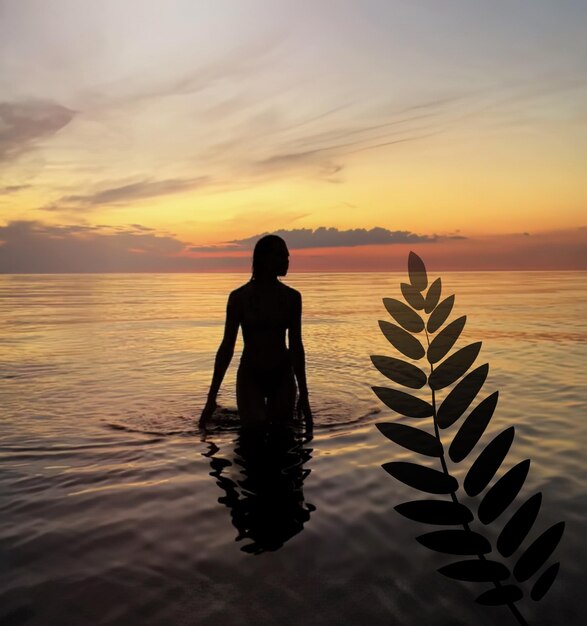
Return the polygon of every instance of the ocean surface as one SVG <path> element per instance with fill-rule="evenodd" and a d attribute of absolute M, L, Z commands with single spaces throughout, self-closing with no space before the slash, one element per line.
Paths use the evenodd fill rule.
<path fill-rule="evenodd" d="M 388 461 L 412 461 L 438 468 L 438 460 L 420 457 L 383 437 L 374 424 L 389 421 L 430 428 L 430 420 L 401 417 L 381 403 L 370 386 L 398 387 L 374 368 L 369 355 L 400 356 L 379 330 L 378 320 L 393 321 L 382 304 L 382 297 L 401 298 L 400 287 L 406 273 L 290 274 L 282 280 L 303 293 L 303 331 L 311 405 L 315 416 L 313 436 L 301 429 L 255 444 L 239 437 L 234 375 L 242 347 L 241 335 L 219 396 L 220 410 L 206 435 L 196 425 L 211 381 L 215 352 L 222 337 L 227 294 L 248 280 L 247 274 L 0 275 L 0 624 L 37 626 L 324 625 L 516 625 L 507 607 L 483 607 L 473 600 L 490 586 L 447 579 L 435 570 L 460 558 L 432 551 L 416 542 L 417 536 L 437 528 L 403 518 L 393 507 L 403 502 L 430 497 L 394 479 L 380 467 Z M 586 408 L 587 272 L 447 272 L 441 274 L 444 296 L 457 295 L 450 319 L 467 314 L 467 324 L 456 346 L 484 342 L 476 364 L 489 363 L 489 375 L 479 398 L 499 389 L 499 404 L 484 436 L 470 457 L 450 468 L 460 483 L 478 452 L 499 431 L 514 424 L 517 435 L 500 473 L 522 460 L 531 459 L 530 471 L 517 503 L 541 489 L 544 501 L 530 540 L 557 521 L 566 521 L 564 537 L 549 562 L 561 561 L 560 576 L 539 604 L 526 597 L 518 605 L 529 624 L 585 624 L 587 412 Z M 494 540 L 508 518 L 507 512 L 491 525 L 472 524 Z M 446 448 L 459 428 L 459 422 L 440 433 Z M 474 509 L 480 498 L 463 500 Z"/>

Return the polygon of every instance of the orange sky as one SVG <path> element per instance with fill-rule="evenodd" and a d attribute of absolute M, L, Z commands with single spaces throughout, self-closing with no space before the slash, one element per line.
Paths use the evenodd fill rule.
<path fill-rule="evenodd" d="M 58 0 L 50 12 L 41 0 L 5 5 L 0 52 L 0 272 L 79 271 L 246 271 L 255 239 L 265 232 L 280 232 L 292 250 L 292 271 L 351 271 L 396 269 L 411 248 L 441 269 L 585 269 L 586 253 L 587 72 L 585 68 L 587 8 L 540 0 L 508 9 L 453 0 L 447 4 L 368 0 L 362 3 L 339 0 L 335 13 L 323 3 L 286 3 L 257 0 L 203 4 L 180 0 L 172 7 L 162 0 L 89 3 Z"/>

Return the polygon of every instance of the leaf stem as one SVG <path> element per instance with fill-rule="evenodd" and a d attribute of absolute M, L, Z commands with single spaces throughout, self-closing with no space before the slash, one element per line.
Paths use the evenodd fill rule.
<path fill-rule="evenodd" d="M 446 476 L 450 476 L 447 465 L 444 453 L 444 449 L 440 435 L 437 417 L 435 390 L 431 388 L 432 396 L 433 420 L 435 435 L 440 445 L 441 451 L 440 460 L 443 472 Z M 522 626 L 528 626 L 528 623 L 523 616 L 515 604 L 515 602 L 508 602 L 507 605 L 518 622 Z M 450 493 L 452 501 L 456 504 L 460 504 L 455 490 Z M 465 531 L 471 532 L 468 522 L 464 521 L 462 525 Z M 501 582 L 494 579 L 493 583 L 496 588 L 502 588 Z M 484 554 L 477 554 L 478 558 L 483 561 L 487 560 Z M 426 340 L 429 348 L 430 342 L 427 330 L 425 327 Z M 434 372 L 434 366 L 430 362 L 431 374 Z"/>

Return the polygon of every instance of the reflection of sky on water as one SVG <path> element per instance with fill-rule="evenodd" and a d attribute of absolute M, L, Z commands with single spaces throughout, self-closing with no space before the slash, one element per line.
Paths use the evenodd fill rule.
<path fill-rule="evenodd" d="M 414 499 L 414 492 L 386 475 L 380 465 L 390 461 L 414 461 L 413 454 L 384 439 L 372 423 L 387 420 L 427 427 L 393 415 L 374 396 L 370 386 L 387 384 L 370 362 L 370 354 L 394 355 L 376 321 L 389 318 L 380 299 L 397 296 L 405 274 L 294 274 L 285 280 L 304 295 L 304 331 L 310 396 L 315 418 L 314 439 L 296 450 L 303 463 L 293 467 L 284 504 L 271 508 L 272 487 L 288 477 L 276 472 L 289 453 L 250 460 L 236 442 L 234 362 L 221 389 L 222 426 L 203 443 L 195 425 L 211 380 L 214 354 L 220 340 L 228 291 L 246 281 L 246 275 L 184 275 L 0 276 L 0 392 L 2 411 L 0 438 L 0 536 L 10 561 L 9 587 L 0 586 L 3 611 L 31 608 L 30 626 L 43 626 L 49 621 L 74 626 L 90 611 L 97 625 L 181 623 L 196 614 L 202 624 L 236 625 L 245 618 L 260 624 L 303 623 L 316 619 L 388 626 L 390 617 L 403 624 L 445 624 L 447 614 L 458 623 L 491 626 L 503 616 L 494 612 L 479 613 L 469 589 L 442 578 L 435 570 L 448 562 L 416 545 L 414 523 L 400 517 L 392 507 Z M 586 559 L 582 529 L 586 513 L 584 452 L 587 442 L 584 387 L 586 294 L 584 273 L 441 273 L 444 295 L 457 294 L 453 316 L 468 315 L 460 344 L 484 341 L 477 363 L 491 365 L 484 393 L 500 392 L 497 408 L 483 441 L 514 424 L 516 436 L 503 470 L 529 457 L 532 463 L 521 499 L 543 490 L 540 531 L 561 520 L 569 522 L 556 556 L 564 567 L 545 601 L 525 607 L 531 623 L 584 623 L 577 600 L 583 588 L 581 564 Z M 277 549 L 253 559 L 238 547 L 262 542 L 268 520 L 278 520 Z M 235 503 L 239 522 L 250 536 L 235 544 L 237 532 L 231 516 Z M 466 461 L 450 469 L 461 482 L 470 464 Z M 457 425 L 440 432 L 444 442 L 452 439 Z M 421 605 L 422 589 L 426 589 L 429 604 Z M 220 448 L 207 459 L 212 441 Z M 106 614 L 104 596 L 113 613 Z"/>

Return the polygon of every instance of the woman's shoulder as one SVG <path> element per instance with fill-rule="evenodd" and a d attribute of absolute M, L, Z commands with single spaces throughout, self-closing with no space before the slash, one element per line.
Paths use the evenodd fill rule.
<path fill-rule="evenodd" d="M 289 286 L 282 283 L 282 284 L 285 289 L 287 294 L 290 298 L 292 301 L 296 301 L 301 300 L 301 292 L 292 287 Z"/>
<path fill-rule="evenodd" d="M 229 297 L 233 298 L 237 298 L 241 297 L 250 291 L 250 281 L 236 288 L 232 291 L 230 292 Z"/>
<path fill-rule="evenodd" d="M 294 307 L 299 306 L 302 300 L 302 296 L 300 292 L 296 289 L 288 285 L 282 283 L 286 300 L 290 304 L 288 305 Z"/>
<path fill-rule="evenodd" d="M 229 293 L 228 300 L 228 305 L 241 309 L 244 301 L 247 299 L 247 294 L 248 290 L 247 287 L 248 283 L 234 289 Z"/>
<path fill-rule="evenodd" d="M 231 291 L 229 298 L 230 300 L 236 303 L 240 302 L 247 301 L 251 298 L 256 296 L 257 292 L 253 283 L 250 281 Z M 289 303 L 295 303 L 301 301 L 301 293 L 294 288 L 280 281 L 277 293 L 281 293 Z"/>

